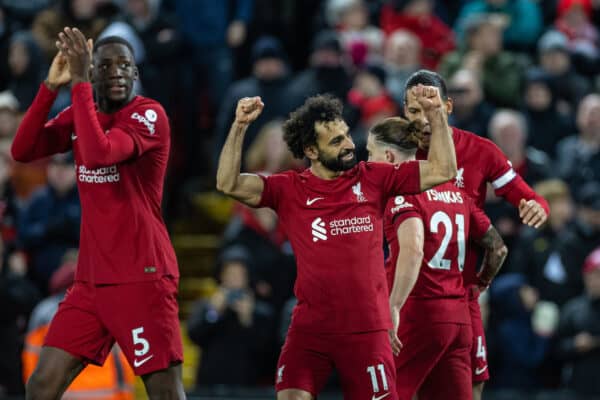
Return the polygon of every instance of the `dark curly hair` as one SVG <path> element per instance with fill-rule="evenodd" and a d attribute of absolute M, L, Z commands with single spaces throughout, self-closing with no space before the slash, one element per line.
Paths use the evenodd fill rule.
<path fill-rule="evenodd" d="M 316 144 L 317 138 L 315 127 L 315 122 L 331 122 L 342 118 L 342 104 L 340 100 L 329 94 L 318 95 L 308 98 L 303 105 L 291 113 L 289 119 L 284 123 L 283 127 L 284 133 L 283 138 L 294 157 L 300 159 L 304 158 L 304 149 L 308 146 Z"/>
<path fill-rule="evenodd" d="M 422 135 L 422 123 L 417 120 L 411 122 L 401 117 L 389 117 L 379 122 L 372 127 L 370 131 L 376 141 L 387 145 L 391 145 L 395 147 L 399 150 L 405 153 L 414 154 L 421 139 Z"/>

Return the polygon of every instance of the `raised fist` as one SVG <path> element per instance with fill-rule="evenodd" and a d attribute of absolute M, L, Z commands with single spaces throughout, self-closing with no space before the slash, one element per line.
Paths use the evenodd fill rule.
<path fill-rule="evenodd" d="M 432 111 L 437 109 L 441 109 L 443 103 L 438 88 L 433 86 L 426 86 L 419 84 L 410 89 L 410 94 L 413 98 L 417 100 L 425 112 Z"/>
<path fill-rule="evenodd" d="M 236 122 L 242 124 L 249 124 L 255 120 L 260 114 L 264 108 L 264 104 L 260 97 L 246 97 L 239 100 L 236 111 Z"/>

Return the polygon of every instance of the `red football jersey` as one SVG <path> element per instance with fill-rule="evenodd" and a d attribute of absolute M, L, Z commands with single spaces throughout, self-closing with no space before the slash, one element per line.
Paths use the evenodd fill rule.
<path fill-rule="evenodd" d="M 418 162 L 410 162 L 397 166 L 385 164 L 362 162 L 335 179 L 325 180 L 317 177 L 308 169 L 300 173 L 293 171 L 263 177 L 265 187 L 259 207 L 270 207 L 276 211 L 294 251 L 297 265 L 297 277 L 294 290 L 298 303 L 293 312 L 292 327 L 301 331 L 321 333 L 353 333 L 391 328 L 387 285 L 383 265 L 382 243 L 383 239 L 382 223 L 384 208 L 388 198 L 396 194 L 420 192 L 420 183 Z"/>
<path fill-rule="evenodd" d="M 165 111 L 156 101 L 137 95 L 132 101 L 116 113 L 108 114 L 97 112 L 97 117 L 102 128 L 108 136 L 111 129 L 117 128 L 129 134 L 135 143 L 136 153 L 131 159 L 116 165 L 92 169 L 83 164 L 78 146 L 78 136 L 85 133 L 74 131 L 74 115 L 72 107 L 68 107 L 53 119 L 47 122 L 44 128 L 48 135 L 52 135 L 51 148 L 45 149 L 45 153 L 63 152 L 72 148 L 75 158 L 78 188 L 82 211 L 79 256 L 75 280 L 102 284 L 111 284 L 144 281 L 158 279 L 164 275 L 179 276 L 175 254 L 162 218 L 161 209 L 163 187 L 170 146 L 170 127 Z M 48 91 L 43 84 L 35 101 L 40 104 L 51 105 L 55 94 Z"/>
<path fill-rule="evenodd" d="M 455 146 L 458 172 L 454 182 L 455 186 L 467 193 L 475 202 L 476 206 L 483 209 L 485 202 L 487 183 L 491 184 L 496 192 L 500 191 L 512 182 L 517 176 L 510 162 L 498 147 L 491 141 L 475 134 L 452 127 Z M 466 287 L 477 283 L 477 262 L 479 249 L 476 245 L 470 244 L 467 247 L 467 252 L 463 279 Z M 416 157 L 420 159 L 426 159 L 428 155 L 420 150 Z"/>
<path fill-rule="evenodd" d="M 398 196 L 389 200 L 385 210 L 384 225 L 386 239 L 390 247 L 390 255 L 386 263 L 386 270 L 388 277 L 388 284 L 391 290 L 396 269 L 396 262 L 400 251 L 397 239 L 397 231 L 402 222 L 409 218 L 414 217 L 421 219 L 424 227 L 423 261 L 417 281 L 401 311 L 401 317 L 412 320 L 424 318 L 428 321 L 443 322 L 470 323 L 470 316 L 466 302 L 462 274 L 465 264 L 467 240 L 471 237 L 481 238 L 490 227 L 490 222 L 487 217 L 462 190 L 455 187 L 453 183 L 445 183 L 427 191 L 416 195 Z"/>

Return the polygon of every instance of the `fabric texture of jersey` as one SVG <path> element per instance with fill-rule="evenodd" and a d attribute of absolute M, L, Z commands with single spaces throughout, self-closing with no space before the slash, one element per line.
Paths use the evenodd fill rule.
<path fill-rule="evenodd" d="M 423 259 L 417 281 L 401 311 L 401 321 L 411 321 L 448 322 L 471 324 L 466 301 L 462 273 L 465 261 L 467 243 L 470 237 L 481 238 L 490 227 L 490 222 L 486 215 L 478 208 L 466 194 L 451 183 L 445 183 L 416 195 L 397 196 L 389 200 L 385 210 L 384 225 L 386 239 L 390 247 L 390 255 L 386 263 L 386 270 L 390 291 L 393 285 L 397 259 L 400 251 L 397 236 L 397 231 L 402 222 L 412 217 L 422 220 L 424 231 Z"/>
<path fill-rule="evenodd" d="M 98 284 L 128 283 L 159 279 L 164 275 L 179 276 L 176 258 L 161 213 L 162 192 L 170 146 L 170 131 L 168 119 L 162 107 L 156 101 L 137 95 L 129 104 L 113 114 L 96 113 L 100 125 L 106 135 L 119 131 L 128 134 L 135 143 L 135 155 L 129 160 L 116 164 L 91 167 L 83 163 L 80 146 L 81 136 L 93 133 L 76 127 L 73 106 L 69 107 L 42 126 L 33 128 L 43 129 L 42 134 L 49 136 L 41 153 L 48 154 L 73 150 L 76 164 L 77 182 L 82 211 L 80 245 L 76 280 Z M 25 117 L 25 124 L 35 125 L 42 121 L 39 114 L 47 116 L 56 94 L 42 85 L 30 110 Z M 73 96 L 80 96 L 85 106 L 94 107 L 89 84 L 78 84 L 73 89 Z"/>
<path fill-rule="evenodd" d="M 264 190 L 259 207 L 270 207 L 276 211 L 293 248 L 297 264 L 297 277 L 294 290 L 299 304 L 294 308 L 291 327 L 299 331 L 323 333 L 350 333 L 389 329 L 391 322 L 389 313 L 388 292 L 383 263 L 382 241 L 383 237 L 382 223 L 384 207 L 388 199 L 394 195 L 420 192 L 419 162 L 410 162 L 397 166 L 385 164 L 362 162 L 333 180 L 325 180 L 317 177 L 308 169 L 300 173 L 291 171 L 264 177 Z"/>

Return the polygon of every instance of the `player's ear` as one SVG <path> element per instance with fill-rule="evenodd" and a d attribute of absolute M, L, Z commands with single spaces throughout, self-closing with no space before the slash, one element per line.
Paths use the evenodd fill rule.
<path fill-rule="evenodd" d="M 304 148 L 304 153 L 307 158 L 312 161 L 317 160 L 318 158 L 318 150 L 316 145 L 309 145 Z"/>
<path fill-rule="evenodd" d="M 445 104 L 446 112 L 448 115 L 452 113 L 453 109 L 453 102 L 452 98 L 448 97 L 446 101 L 445 99 Z"/>
<path fill-rule="evenodd" d="M 397 163 L 396 162 L 396 158 L 392 151 L 391 152 L 388 148 L 384 151 L 386 162 L 393 164 Z"/>
<path fill-rule="evenodd" d="M 133 80 L 135 81 L 139 79 L 139 71 L 136 65 L 135 67 L 134 65 L 133 70 Z"/>

